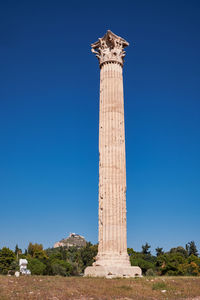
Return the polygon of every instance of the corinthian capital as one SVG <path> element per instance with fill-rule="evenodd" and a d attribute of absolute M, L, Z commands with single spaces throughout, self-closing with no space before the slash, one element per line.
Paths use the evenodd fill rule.
<path fill-rule="evenodd" d="M 111 32 L 109 29 L 102 38 L 99 38 L 97 42 L 94 43 L 90 46 L 92 47 L 91 51 L 96 54 L 97 59 L 98 58 L 100 66 L 100 68 L 103 63 L 110 62 L 117 62 L 123 66 L 125 53 L 124 48 L 128 46 L 129 44 L 127 41 Z"/>

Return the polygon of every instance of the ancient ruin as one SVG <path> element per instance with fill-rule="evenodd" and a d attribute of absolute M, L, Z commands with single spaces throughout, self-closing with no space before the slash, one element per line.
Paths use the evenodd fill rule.
<path fill-rule="evenodd" d="M 100 71 L 100 100 L 99 123 L 99 243 L 98 252 L 95 263 L 92 266 L 85 269 L 85 276 L 100 276 L 109 278 L 120 277 L 128 277 L 141 276 L 141 269 L 138 267 L 131 267 L 127 250 L 126 208 L 126 173 L 125 150 L 124 110 L 123 87 L 123 77 L 122 73 L 125 53 L 124 48 L 130 44 L 127 41 L 108 30 L 105 35 L 92 45 L 92 52 L 95 53 L 99 61 Z"/>

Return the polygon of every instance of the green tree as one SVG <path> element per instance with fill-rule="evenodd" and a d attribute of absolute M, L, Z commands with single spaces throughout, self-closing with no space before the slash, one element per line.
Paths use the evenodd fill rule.
<path fill-rule="evenodd" d="M 154 272 L 155 268 L 155 262 L 156 258 L 149 253 L 151 252 L 147 251 L 144 252 L 148 254 L 142 254 L 144 253 L 134 251 L 132 248 L 129 248 L 128 251 L 128 253 L 130 257 L 130 261 L 132 266 L 139 266 L 142 270 L 143 274 L 144 274 L 148 271 L 146 270 L 152 269 Z"/>
<path fill-rule="evenodd" d="M 185 275 L 198 276 L 200 275 L 200 267 L 194 262 L 190 262 L 192 263 L 188 264 L 187 269 L 187 271 Z"/>
<path fill-rule="evenodd" d="M 31 258 L 30 260 L 29 258 L 28 265 L 28 269 L 30 269 L 32 275 L 43 275 L 45 272 L 46 267 L 45 264 L 38 259 L 36 258 Z"/>
<path fill-rule="evenodd" d="M 36 244 L 38 243 L 33 244 L 30 242 L 28 246 L 28 253 L 31 257 L 36 258 L 42 260 L 47 259 L 48 257 L 45 250 L 43 250 L 43 245 L 41 244 Z"/>
<path fill-rule="evenodd" d="M 10 264 L 8 273 L 12 275 L 14 275 L 15 271 L 19 271 L 19 265 L 18 260 L 14 260 L 14 262 L 13 260 L 11 264 Z"/>
<path fill-rule="evenodd" d="M 188 254 L 186 250 L 184 250 L 186 249 L 181 246 L 177 246 L 179 247 L 171 248 L 170 251 L 171 254 L 176 253 L 182 254 L 186 259 L 188 255 Z"/>
<path fill-rule="evenodd" d="M 88 242 L 85 247 L 81 248 L 80 251 L 80 255 L 83 265 L 83 267 L 82 272 L 87 266 L 91 266 L 94 261 L 95 258 L 97 254 L 98 249 L 98 245 L 93 245 L 89 242 Z"/>
<path fill-rule="evenodd" d="M 164 253 L 163 248 L 158 247 L 154 250 L 156 250 L 156 255 L 158 258 L 159 255 L 163 255 Z"/>
<path fill-rule="evenodd" d="M 15 253 L 11 250 L 9 248 L 3 247 L 0 251 L 0 273 L 3 274 L 7 274 L 8 271 L 11 264 L 15 259 Z"/>
<path fill-rule="evenodd" d="M 142 252 L 140 253 L 147 255 L 151 254 L 150 253 L 149 249 L 152 247 L 146 242 L 146 244 L 144 245 L 142 245 Z"/>
<path fill-rule="evenodd" d="M 34 247 L 31 241 L 28 246 L 27 253 L 31 256 L 33 257 L 34 251 Z"/>
<path fill-rule="evenodd" d="M 19 255 L 23 254 L 22 253 L 22 251 L 18 246 L 18 244 L 16 244 L 15 249 L 15 254 L 18 262 Z"/>
<path fill-rule="evenodd" d="M 33 257 L 35 252 L 42 251 L 43 249 L 43 245 L 41 244 L 34 243 L 36 244 L 34 244 L 30 242 L 28 246 L 28 254 L 32 256 Z"/>
<path fill-rule="evenodd" d="M 154 270 L 155 268 L 154 264 L 152 262 L 148 261 L 143 258 L 141 257 L 143 256 L 135 255 L 137 256 L 132 256 L 130 257 L 130 261 L 132 266 L 139 266 L 142 270 L 143 274 L 146 274 L 147 270 L 151 269 Z"/>
<path fill-rule="evenodd" d="M 57 259 L 53 261 L 51 266 L 52 268 L 52 273 L 53 275 L 70 276 L 72 273 L 73 267 L 69 262 Z"/>
<path fill-rule="evenodd" d="M 62 256 L 60 252 L 56 251 L 56 252 L 51 253 L 49 257 L 49 261 L 52 263 L 54 262 L 52 261 L 58 260 L 62 260 Z"/>
<path fill-rule="evenodd" d="M 195 262 L 200 268 L 200 258 L 193 254 L 189 256 L 187 260 L 189 262 L 187 263 Z"/>
<path fill-rule="evenodd" d="M 135 254 L 136 252 L 132 249 L 134 248 L 127 248 L 128 255 L 130 256 Z"/>
<path fill-rule="evenodd" d="M 198 256 L 198 251 L 194 241 L 192 241 L 186 244 L 186 250 L 188 254 L 188 256 L 193 255 Z"/>
<path fill-rule="evenodd" d="M 186 262 L 186 260 L 183 254 L 178 252 L 173 252 L 171 253 L 166 253 L 163 255 L 158 256 L 157 259 L 156 265 L 158 269 L 158 273 L 161 275 L 167 275 L 171 276 L 184 275 L 183 269 L 179 267 Z"/>

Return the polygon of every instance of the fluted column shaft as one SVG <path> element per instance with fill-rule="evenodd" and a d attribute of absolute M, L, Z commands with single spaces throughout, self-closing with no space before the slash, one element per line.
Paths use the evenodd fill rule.
<path fill-rule="evenodd" d="M 126 226 L 126 173 L 125 150 L 124 108 L 123 87 L 122 66 L 117 62 L 107 62 L 101 65 L 100 76 L 100 98 L 99 131 L 99 247 L 97 259 L 97 262 L 105 264 L 105 260 L 115 259 L 123 261 L 123 263 L 130 265 L 127 253 Z"/>

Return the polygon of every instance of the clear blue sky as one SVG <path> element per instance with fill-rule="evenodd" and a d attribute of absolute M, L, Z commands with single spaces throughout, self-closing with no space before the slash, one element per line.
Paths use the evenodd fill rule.
<path fill-rule="evenodd" d="M 7 0 L 0 3 L 0 202 L 0 248 L 5 245 L 13 248 L 17 242 L 22 249 L 28 246 L 29 241 L 41 243 L 47 248 L 70 232 L 75 232 L 85 236 L 87 240 L 96 243 L 98 234 L 98 121 L 99 69 L 97 60 L 90 50 L 90 44 L 105 34 L 107 28 L 129 41 L 124 69 L 127 175 L 127 199 L 128 245 L 138 251 L 146 241 L 154 248 L 160 246 L 167 250 L 174 246 L 183 245 L 194 239 L 200 251 L 200 137 L 200 4 L 198 0 L 154 1 L 145 0 L 129 1 L 11 1 Z"/>

